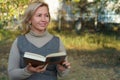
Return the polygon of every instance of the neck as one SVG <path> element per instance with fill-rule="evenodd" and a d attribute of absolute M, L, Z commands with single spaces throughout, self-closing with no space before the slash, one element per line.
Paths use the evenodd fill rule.
<path fill-rule="evenodd" d="M 37 34 L 43 34 L 46 30 L 47 29 L 42 30 L 38 30 L 40 31 L 32 29 L 31 30 L 31 31 Z"/>
<path fill-rule="evenodd" d="M 32 36 L 38 37 L 45 36 L 47 33 L 46 29 L 45 31 L 42 31 L 38 33 L 34 31 L 31 30 L 30 33 Z"/>

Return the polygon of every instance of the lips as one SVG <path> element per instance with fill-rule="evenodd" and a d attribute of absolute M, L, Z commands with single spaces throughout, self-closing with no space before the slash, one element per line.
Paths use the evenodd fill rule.
<path fill-rule="evenodd" d="M 46 27 L 47 25 L 46 21 L 45 23 L 41 23 L 39 24 L 41 28 L 42 27 Z"/>

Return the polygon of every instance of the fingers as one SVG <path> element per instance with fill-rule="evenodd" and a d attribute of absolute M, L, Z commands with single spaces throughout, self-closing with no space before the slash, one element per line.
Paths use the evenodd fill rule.
<path fill-rule="evenodd" d="M 31 63 L 28 63 L 27 68 L 28 66 L 28 68 L 32 66 Z"/>
<path fill-rule="evenodd" d="M 62 66 L 66 68 L 71 68 L 70 63 L 66 61 L 62 63 Z"/>
<path fill-rule="evenodd" d="M 48 65 L 47 63 L 44 67 L 44 69 L 46 69 Z"/>
<path fill-rule="evenodd" d="M 44 65 L 36 67 L 36 72 L 40 72 L 41 73 L 45 71 L 48 64 Z"/>
<path fill-rule="evenodd" d="M 35 73 L 35 69 L 31 64 L 30 62 L 27 66 L 27 70 L 32 73 Z"/>
<path fill-rule="evenodd" d="M 41 72 L 44 72 L 46 69 L 48 65 L 47 63 L 41 70 Z"/>
<path fill-rule="evenodd" d="M 67 69 L 71 68 L 70 63 L 68 61 L 64 61 L 62 64 L 58 64 L 57 66 L 58 70 L 63 71 Z"/>
<path fill-rule="evenodd" d="M 39 72 L 44 72 L 45 71 L 48 64 L 44 65 L 42 65 L 35 67 L 32 66 L 30 62 L 27 66 L 27 70 L 30 72 L 34 73 Z"/>
<path fill-rule="evenodd" d="M 44 67 L 44 65 L 41 65 L 34 68 L 38 69 L 43 69 Z"/>

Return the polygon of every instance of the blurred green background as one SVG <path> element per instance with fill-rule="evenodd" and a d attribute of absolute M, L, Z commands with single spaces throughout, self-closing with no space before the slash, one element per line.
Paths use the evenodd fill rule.
<path fill-rule="evenodd" d="M 75 27 L 75 23 L 74 21 L 70 21 L 70 22 L 65 19 L 62 18 L 58 19 L 60 18 L 56 19 L 58 20 L 52 19 L 48 28 L 49 32 L 56 35 L 60 37 L 64 44 L 68 54 L 68 60 L 70 61 L 71 65 L 70 73 L 66 76 L 62 78 L 59 78 L 59 80 L 120 80 L 120 33 L 119 29 L 116 29 L 112 31 L 104 28 L 103 25 L 100 25 L 101 28 L 102 26 L 102 30 L 95 30 L 95 27 L 92 26 L 91 22 L 89 22 L 90 28 L 88 25 L 85 24 L 88 24 L 88 21 L 85 21 L 84 19 L 83 23 L 84 27 L 80 30 L 78 30 L 76 31 Z M 27 4 L 31 3 L 31 0 L 0 0 L 0 80 L 8 80 L 7 71 L 8 58 L 10 49 L 11 46 L 16 37 L 21 34 L 21 28 L 19 22 L 23 13 L 25 8 L 26 8 Z M 86 13 L 87 9 L 84 11 L 83 12 L 82 7 L 88 6 L 90 4 L 94 4 L 92 5 L 93 7 L 95 6 L 99 3 L 101 3 L 102 0 L 94 0 L 91 2 L 88 1 L 90 0 L 57 0 L 60 1 L 62 4 L 62 2 L 67 1 L 72 1 L 72 3 L 76 3 L 77 9 L 79 8 L 82 15 L 82 17 L 84 13 Z M 78 11 L 74 9 L 72 11 L 74 14 L 78 12 Z M 67 13 L 63 11 L 62 16 L 64 17 L 65 13 L 66 15 Z M 120 0 L 113 0 L 116 2 L 120 3 Z M 104 0 L 107 4 L 107 1 L 113 1 L 111 0 Z M 98 6 L 100 7 L 102 5 Z M 119 8 L 118 11 L 119 13 Z M 100 11 L 99 9 L 98 12 Z M 36 0 L 32 0 L 34 1 Z"/>

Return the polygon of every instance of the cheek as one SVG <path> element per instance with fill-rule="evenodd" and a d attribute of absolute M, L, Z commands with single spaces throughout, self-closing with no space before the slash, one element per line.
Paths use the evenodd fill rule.
<path fill-rule="evenodd" d="M 48 21 L 46 22 L 50 22 L 50 19 L 49 18 L 45 19 Z"/>
<path fill-rule="evenodd" d="M 38 19 L 33 19 L 32 22 L 32 24 L 36 24 L 40 22 Z"/>
<path fill-rule="evenodd" d="M 46 21 L 49 22 L 50 22 L 50 17 L 46 17 Z"/>
<path fill-rule="evenodd" d="M 33 22 L 37 22 L 41 19 L 38 17 L 32 17 L 31 21 Z"/>

